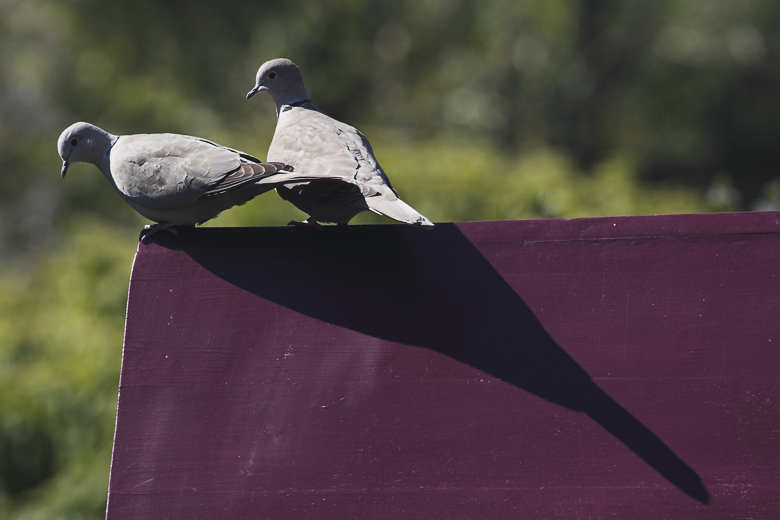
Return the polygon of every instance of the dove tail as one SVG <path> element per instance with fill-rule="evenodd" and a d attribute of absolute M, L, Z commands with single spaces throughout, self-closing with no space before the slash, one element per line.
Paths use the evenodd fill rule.
<path fill-rule="evenodd" d="M 285 164 L 276 162 L 253 163 L 242 161 L 239 168 L 223 178 L 202 195 L 208 197 L 222 194 L 249 184 L 261 185 L 266 183 L 280 173 L 290 173 L 284 168 L 288 168 Z M 269 190 L 273 188 L 272 185 Z"/>
<path fill-rule="evenodd" d="M 370 210 L 374 212 L 401 222 L 422 227 L 434 227 L 433 223 L 399 198 L 395 200 L 389 200 L 382 197 L 369 197 L 366 200 Z"/>

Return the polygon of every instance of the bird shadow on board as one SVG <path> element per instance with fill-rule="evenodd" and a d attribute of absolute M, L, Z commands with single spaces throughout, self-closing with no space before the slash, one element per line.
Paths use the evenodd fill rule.
<path fill-rule="evenodd" d="M 246 228 L 185 230 L 179 238 L 162 232 L 151 240 L 162 246 L 183 251 L 210 272 L 232 284 L 265 299 L 321 321 L 384 340 L 430 349 L 466 364 L 543 399 L 589 416 L 679 490 L 701 503 L 708 504 L 711 498 L 699 475 L 650 430 L 593 382 L 588 373 L 550 336 L 523 300 L 454 224 L 437 224 L 433 231 L 400 226 L 327 227 L 321 231 L 303 228 Z"/>

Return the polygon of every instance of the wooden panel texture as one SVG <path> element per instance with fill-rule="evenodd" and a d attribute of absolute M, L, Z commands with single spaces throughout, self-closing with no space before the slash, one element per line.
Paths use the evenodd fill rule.
<path fill-rule="evenodd" d="M 140 244 L 131 279 L 107 519 L 516 519 L 583 518 L 780 519 L 780 213 L 752 213 L 440 224 L 430 231 L 398 225 L 303 228 L 209 228 L 157 234 L 149 245 Z"/>

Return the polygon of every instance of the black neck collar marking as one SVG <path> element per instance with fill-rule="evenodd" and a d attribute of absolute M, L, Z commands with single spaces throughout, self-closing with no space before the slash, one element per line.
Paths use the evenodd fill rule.
<path fill-rule="evenodd" d="M 304 99 L 292 103 L 288 105 L 284 105 L 282 108 L 282 112 L 285 112 L 290 110 L 294 107 L 298 107 L 310 101 L 309 99 Z"/>

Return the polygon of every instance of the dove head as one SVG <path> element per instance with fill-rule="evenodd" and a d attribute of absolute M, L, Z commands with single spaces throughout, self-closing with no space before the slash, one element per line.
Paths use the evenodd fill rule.
<path fill-rule="evenodd" d="M 281 58 L 266 62 L 260 67 L 257 73 L 255 87 L 247 95 L 247 100 L 259 92 L 265 92 L 271 95 L 278 107 L 282 105 L 289 104 L 308 99 L 302 76 L 298 67 L 288 59 Z"/>
<path fill-rule="evenodd" d="M 107 132 L 96 126 L 88 123 L 79 122 L 72 125 L 63 131 L 58 140 L 58 150 L 63 163 L 61 175 L 65 176 L 70 165 L 76 162 L 84 162 L 91 163 L 101 168 L 107 154 L 116 138 Z"/>

